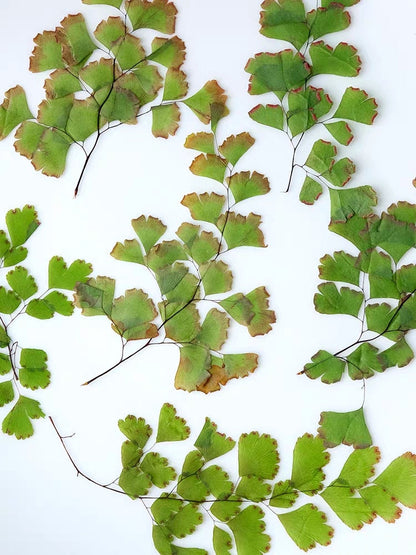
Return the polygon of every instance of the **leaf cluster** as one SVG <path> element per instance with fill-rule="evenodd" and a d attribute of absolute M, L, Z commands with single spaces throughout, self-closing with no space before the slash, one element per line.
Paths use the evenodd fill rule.
<path fill-rule="evenodd" d="M 404 201 L 392 205 L 380 215 L 353 207 L 346 211 L 346 205 L 342 206 L 343 218 L 333 218 L 329 228 L 356 247 L 354 254 L 341 250 L 320 259 L 319 276 L 325 281 L 320 284 L 314 299 L 316 310 L 323 314 L 347 314 L 357 319 L 361 330 L 355 342 L 333 354 L 324 350 L 319 350 L 305 367 L 304 372 L 310 378 L 320 378 L 325 383 L 338 382 L 346 371 L 351 379 L 358 380 L 369 378 L 390 368 L 406 366 L 415 356 L 406 339 L 408 332 L 416 328 L 416 266 L 412 263 L 400 263 L 407 254 L 406 262 L 416 244 L 416 205 Z"/>
<path fill-rule="evenodd" d="M 361 69 L 361 62 L 356 47 L 341 41 L 334 48 L 321 38 L 345 30 L 350 24 L 350 16 L 346 8 L 358 2 L 333 2 L 322 0 L 316 8 L 307 12 L 302 0 L 264 0 L 260 17 L 260 32 L 267 37 L 288 42 L 292 47 L 275 53 L 265 52 L 257 54 L 247 62 L 246 71 L 250 74 L 249 93 L 253 95 L 272 93 L 279 103 L 258 104 L 248 113 L 254 121 L 286 133 L 293 148 L 292 166 L 287 190 L 289 190 L 295 167 L 301 167 L 306 174 L 299 196 L 304 204 L 313 204 L 322 193 L 324 185 L 331 190 L 346 185 L 355 171 L 355 164 L 347 157 L 337 159 L 337 146 L 323 139 L 315 142 L 305 162 L 299 166 L 296 160 L 296 152 L 308 131 L 317 126 L 324 126 L 332 138 L 341 145 L 347 146 L 353 139 L 352 123 L 372 124 L 377 114 L 377 104 L 365 91 L 350 86 L 346 88 L 340 101 L 336 103 L 324 89 L 312 85 L 312 80 L 322 75 L 333 75 L 345 77 L 356 77 Z"/>
<path fill-rule="evenodd" d="M 175 387 L 189 391 L 198 390 L 206 393 L 218 390 L 232 378 L 245 377 L 256 369 L 259 360 L 255 353 L 222 353 L 231 320 L 245 326 L 251 336 L 267 334 L 275 320 L 274 312 L 269 309 L 268 293 L 264 286 L 260 286 L 247 293 L 232 292 L 233 275 L 229 266 L 221 257 L 230 250 L 241 247 L 265 247 L 264 238 L 260 227 L 261 217 L 253 213 L 244 215 L 234 210 L 236 204 L 269 191 L 268 179 L 259 173 L 246 171 L 236 172 L 233 168 L 240 158 L 254 143 L 254 139 L 247 133 L 229 136 L 217 149 L 214 131 L 193 134 L 187 138 L 185 146 L 201 152 L 189 167 L 194 174 L 209 178 L 221 184 L 223 195 L 215 192 L 193 193 L 185 195 L 181 202 L 189 211 L 193 221 L 181 224 L 174 239 L 162 239 L 167 229 L 166 225 L 158 218 L 143 215 L 131 221 L 137 237 L 116 243 L 111 253 L 118 260 L 142 265 L 150 271 L 160 289 L 160 302 L 153 301 L 142 289 L 128 289 L 123 296 L 114 298 L 115 279 L 99 276 L 76 286 L 76 304 L 85 316 L 104 315 L 111 321 L 112 329 L 122 338 L 122 362 L 156 340 L 163 343 L 173 343 L 179 347 L 180 358 L 175 380 Z M 124 350 L 128 343 L 136 340 L 146 341 L 135 351 L 127 355 Z M 202 319 L 199 306 L 208 302 L 213 305 Z"/>
<path fill-rule="evenodd" d="M 268 435 L 255 432 L 241 434 L 238 443 L 218 431 L 216 424 L 207 418 L 190 452 L 186 455 L 180 473 L 171 467 L 168 460 L 155 451 L 146 451 L 146 446 L 152 436 L 152 430 L 145 420 L 130 415 L 118 422 L 120 429 L 127 438 L 121 450 L 123 468 L 118 484 L 131 498 L 150 503 L 150 512 L 153 522 L 153 541 L 156 549 L 161 555 L 178 553 L 207 554 L 206 550 L 195 547 L 183 547 L 177 543 L 179 539 L 192 535 L 204 520 L 204 514 L 208 514 L 213 522 L 212 544 L 215 555 L 225 555 L 235 550 L 240 555 L 252 555 L 266 553 L 270 548 L 270 538 L 267 534 L 264 509 L 270 509 L 274 513 L 287 533 L 300 549 L 306 551 L 319 545 L 330 545 L 334 529 L 326 523 L 327 514 L 307 499 L 313 497 L 322 505 L 322 499 L 341 521 L 352 529 L 357 530 L 370 523 L 378 516 L 391 523 L 401 516 L 401 505 L 416 508 L 416 456 L 408 452 L 399 456 L 382 473 L 375 476 L 375 466 L 380 460 L 379 448 L 373 446 L 352 450 L 336 479 L 326 484 L 323 470 L 329 462 L 330 454 L 322 437 L 306 434 L 299 438 L 294 447 L 290 479 L 275 481 L 279 468 L 279 457 L 276 440 Z M 176 415 L 176 408 L 166 403 L 160 411 L 156 442 L 187 440 L 190 433 L 185 421 Z M 220 465 L 218 459 L 233 450 L 238 445 L 238 479 L 234 481 Z M 158 497 L 154 494 L 155 488 L 163 490 Z"/>
<path fill-rule="evenodd" d="M 7 91 L 0 109 L 0 139 L 5 137 L 17 126 L 15 146 L 16 151 L 30 160 L 36 170 L 41 170 L 45 175 L 59 177 L 64 171 L 68 152 L 72 145 L 79 146 L 86 157 L 75 191 L 76 195 L 88 162 L 102 134 L 112 128 L 122 124 L 136 124 L 139 117 L 148 112 L 152 112 L 152 132 L 154 136 L 166 138 L 175 134 L 179 126 L 181 105 L 187 105 L 203 123 L 211 121 L 211 105 L 217 105 L 226 113 L 224 92 L 216 81 L 209 81 L 195 94 L 188 96 L 188 81 L 182 67 L 185 57 L 185 46 L 182 40 L 174 34 L 177 10 L 173 3 L 168 0 L 149 1 L 145 0 L 96 1 L 83 0 L 83 4 L 107 4 L 117 9 L 120 14 L 101 21 L 91 36 L 82 14 L 68 15 L 55 30 L 41 32 L 34 38 L 35 46 L 30 59 L 30 72 L 51 72 L 44 83 L 45 99 L 40 103 L 36 116 L 31 113 L 24 90 L 19 85 Z M 164 35 L 154 37 L 148 50 L 139 34 L 149 29 Z"/>
<path fill-rule="evenodd" d="M 0 382 L 0 407 L 15 403 L 3 420 L 2 431 L 19 439 L 26 438 L 33 434 L 32 420 L 45 416 L 38 401 L 21 393 L 21 388 L 33 390 L 46 388 L 49 384 L 51 375 L 47 365 L 47 353 L 42 349 L 30 347 L 22 347 L 18 341 L 12 338 L 11 329 L 14 322 L 24 314 L 42 320 L 51 318 L 57 314 L 69 316 L 73 313 L 74 304 L 62 290 L 72 291 L 77 282 L 85 281 L 92 270 L 91 265 L 77 259 L 68 268 L 61 257 L 55 256 L 49 261 L 48 278 L 48 290 L 40 294 L 35 279 L 26 268 L 20 265 L 29 254 L 25 244 L 40 224 L 34 207 L 27 205 L 20 209 L 9 210 L 6 215 L 7 231 L 0 229 L 0 270 L 5 271 L 5 284 L 0 286 L 0 375 L 6 378 Z"/>

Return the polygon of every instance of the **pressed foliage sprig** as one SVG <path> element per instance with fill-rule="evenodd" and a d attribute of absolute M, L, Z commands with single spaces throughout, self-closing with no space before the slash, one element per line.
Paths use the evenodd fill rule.
<path fill-rule="evenodd" d="M 338 2 L 322 0 L 317 8 L 307 12 L 302 0 L 264 0 L 260 20 L 260 32 L 267 37 L 289 42 L 295 49 L 286 49 L 275 53 L 263 52 L 250 59 L 245 68 L 250 75 L 249 93 L 253 95 L 272 93 L 278 98 L 279 104 L 257 105 L 248 113 L 253 120 L 286 133 L 292 146 L 292 158 L 288 183 L 286 190 L 290 188 L 295 167 L 302 168 L 306 174 L 299 199 L 306 204 L 313 204 L 321 194 L 324 186 L 334 191 L 348 183 L 355 170 L 355 164 L 347 157 L 336 159 L 337 147 L 328 141 L 321 139 L 315 142 L 305 162 L 301 164 L 297 161 L 297 151 L 307 135 L 308 130 L 318 125 L 323 126 L 340 145 L 348 145 L 354 137 L 349 122 L 372 124 L 377 114 L 375 100 L 369 97 L 365 91 L 352 87 L 347 87 L 337 107 L 324 89 L 310 85 L 314 78 L 325 74 L 354 78 L 360 71 L 361 61 L 354 46 L 341 42 L 334 47 L 320 39 L 324 36 L 344 30 L 350 25 L 350 14 L 345 8 L 355 5 L 360 0 L 342 0 Z"/>
<path fill-rule="evenodd" d="M 61 257 L 55 256 L 49 261 L 48 278 L 48 288 L 43 294 L 39 294 L 35 279 L 20 263 L 27 257 L 28 251 L 24 245 L 39 225 L 36 210 L 31 206 L 27 205 L 20 209 L 9 210 L 6 215 L 7 232 L 0 229 L 0 268 L 8 285 L 0 285 L 0 375 L 5 378 L 0 384 L 0 408 L 15 401 L 14 405 L 2 422 L 2 431 L 19 439 L 26 438 L 33 434 L 32 420 L 45 416 L 38 401 L 21 393 L 23 388 L 33 390 L 46 388 L 50 382 L 50 372 L 47 365 L 47 353 L 42 349 L 30 347 L 22 347 L 20 342 L 12 337 L 11 331 L 14 323 L 25 315 L 40 319 L 50 319 L 56 314 L 69 316 L 73 313 L 74 307 L 73 303 L 61 290 L 73 290 L 75 283 L 85 281 L 92 270 L 91 265 L 81 260 L 76 260 L 68 267 Z"/>
<path fill-rule="evenodd" d="M 233 285 L 233 275 L 228 265 L 222 258 L 230 250 L 239 247 L 265 247 L 264 238 L 260 227 L 261 217 L 252 213 L 245 216 L 233 210 L 236 204 L 255 196 L 269 192 L 269 180 L 259 173 L 246 171 L 237 172 L 233 169 L 240 158 L 255 142 L 248 132 L 230 136 L 217 149 L 215 135 L 217 116 L 212 122 L 212 133 L 197 133 L 187 137 L 186 146 L 203 152 L 193 161 L 190 169 L 194 174 L 210 178 L 220 183 L 222 192 L 191 193 L 182 198 L 182 204 L 188 208 L 195 223 L 184 222 L 176 232 L 177 239 L 160 241 L 168 228 L 158 218 L 141 216 L 131 221 L 138 238 L 118 242 L 110 253 L 117 259 L 142 265 L 148 269 L 154 277 L 160 290 L 161 300 L 156 304 L 142 289 L 130 289 L 122 296 L 114 299 L 115 280 L 99 276 L 77 286 L 75 300 L 85 316 L 104 315 L 110 319 L 113 330 L 120 336 L 122 345 L 120 360 L 113 366 L 85 383 L 88 384 L 108 373 L 152 344 L 175 344 L 179 347 L 180 357 L 174 387 L 188 391 L 197 390 L 207 393 L 217 390 L 231 379 L 246 376 L 257 368 L 258 356 L 253 353 L 228 354 L 222 352 L 231 318 L 247 328 L 251 336 L 269 333 L 276 314 L 268 306 L 268 293 L 263 285 L 246 294 L 240 292 L 229 295 Z M 202 322 L 198 307 L 203 302 L 213 305 Z M 127 352 L 128 343 L 142 339 L 141 346 Z"/>
<path fill-rule="evenodd" d="M 179 125 L 181 103 L 188 106 L 203 123 L 210 122 L 210 105 L 214 103 L 225 105 L 224 92 L 216 81 L 209 81 L 195 94 L 187 98 L 188 86 L 186 75 L 181 68 L 185 58 L 185 46 L 182 40 L 174 35 L 177 10 L 174 4 L 168 0 L 115 0 L 105 1 L 83 0 L 83 4 L 107 4 L 117 9 L 121 16 L 112 16 L 100 23 L 91 37 L 82 14 L 68 15 L 54 31 L 45 31 L 36 36 L 29 69 L 33 72 L 53 71 L 45 81 L 46 98 L 39 104 L 37 116 L 33 116 L 28 106 L 24 90 L 19 85 L 7 91 L 0 109 L 0 139 L 5 138 L 17 125 L 15 148 L 20 154 L 30 159 L 35 169 L 47 175 L 58 177 L 64 172 L 68 151 L 72 145 L 78 145 L 86 156 L 75 190 L 76 196 L 88 163 L 102 135 L 109 130 L 124 123 L 135 124 L 142 115 L 152 112 L 152 133 L 157 137 L 167 138 L 176 133 Z M 136 31 L 150 29 L 164 34 L 154 38 L 148 53 Z"/>
<path fill-rule="evenodd" d="M 125 494 L 144 503 L 153 523 L 152 535 L 155 548 L 161 555 L 179 553 L 194 555 L 207 555 L 207 550 L 196 547 L 184 547 L 177 543 L 182 538 L 192 535 L 200 525 L 207 526 L 207 520 L 212 524 L 212 548 L 216 555 L 226 555 L 234 548 L 239 555 L 258 555 L 268 552 L 271 546 L 270 536 L 266 532 L 265 511 L 273 513 L 291 538 L 301 550 L 307 551 L 319 545 L 330 545 L 335 530 L 326 523 L 328 507 L 345 524 L 353 530 L 359 530 L 378 516 L 391 524 L 401 516 L 401 506 L 416 508 L 416 456 L 408 452 L 396 458 L 375 478 L 375 467 L 380 459 L 380 450 L 375 446 L 352 450 L 336 479 L 326 484 L 323 470 L 331 460 L 328 445 L 320 435 L 305 434 L 296 441 L 290 478 L 276 481 L 280 462 L 276 440 L 269 435 L 256 432 L 241 434 L 238 443 L 238 479 L 234 481 L 220 465 L 218 459 L 235 448 L 237 442 L 217 431 L 217 425 L 207 417 L 192 450 L 186 455 L 180 473 L 171 466 L 168 459 L 155 450 L 158 443 L 183 441 L 189 438 L 190 430 L 185 420 L 177 416 L 176 410 L 171 404 L 164 404 L 161 408 L 156 436 L 151 447 L 147 447 L 153 434 L 152 428 L 144 419 L 130 415 L 119 421 L 119 428 L 126 438 L 121 448 L 122 470 L 118 480 L 110 485 L 102 485 L 80 471 L 70 454 L 65 440 L 52 422 L 77 473 L 99 486 Z M 314 503 L 308 502 L 308 498 L 313 498 Z"/>
<path fill-rule="evenodd" d="M 344 217 L 333 217 L 329 229 L 345 238 L 356 247 L 354 254 L 339 250 L 331 256 L 326 254 L 321 260 L 319 276 L 326 281 L 317 286 L 319 290 L 314 299 L 316 311 L 325 314 L 345 314 L 356 318 L 359 326 L 359 333 L 356 340 L 333 354 L 323 350 L 317 352 L 303 371 L 310 378 L 320 378 L 325 384 L 339 381 L 346 370 L 352 380 L 366 379 L 393 367 L 403 367 L 413 360 L 414 354 L 406 339 L 407 332 L 416 328 L 416 264 L 400 264 L 401 259 L 416 247 L 416 205 L 403 201 L 392 205 L 380 215 L 373 213 L 365 214 L 353 206 L 342 206 Z M 336 283 L 345 284 L 339 288 Z"/>

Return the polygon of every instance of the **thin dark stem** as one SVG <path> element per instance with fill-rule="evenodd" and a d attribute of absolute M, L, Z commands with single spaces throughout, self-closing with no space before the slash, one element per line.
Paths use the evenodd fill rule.
<path fill-rule="evenodd" d="M 70 453 L 66 445 L 64 439 L 69 436 L 62 436 L 57 428 L 53 419 L 50 415 L 49 419 L 62 445 L 64 449 L 66 454 L 75 470 L 76 470 L 77 476 L 81 476 L 88 481 L 98 486 L 108 490 L 113 491 L 120 494 L 127 495 L 124 491 L 116 489 L 111 487 L 107 484 L 102 484 L 93 479 L 81 471 L 75 462 Z"/>
<path fill-rule="evenodd" d="M 293 148 L 291 164 L 291 168 L 288 180 L 288 184 L 285 193 L 287 193 L 290 189 L 293 176 L 294 170 L 297 164 L 295 163 L 296 159 L 296 153 L 298 148 L 301 143 L 304 136 L 304 132 L 303 132 L 295 146 L 292 139 L 290 139 Z"/>

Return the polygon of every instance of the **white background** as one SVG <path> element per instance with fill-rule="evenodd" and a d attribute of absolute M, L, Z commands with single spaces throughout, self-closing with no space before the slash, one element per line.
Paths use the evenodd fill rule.
<path fill-rule="evenodd" d="M 230 382 L 221 392 L 208 395 L 173 390 L 173 380 L 179 352 L 173 347 L 152 347 L 92 386 L 81 388 L 80 384 L 118 360 L 118 340 L 105 319 L 76 316 L 43 321 L 23 317 L 10 332 L 24 345 L 47 350 L 53 382 L 47 390 L 35 394 L 63 434 L 76 434 L 67 443 L 80 468 L 98 481 L 109 482 L 120 472 L 119 448 L 122 440 L 116 421 L 130 413 L 143 416 L 156 428 L 159 408 L 165 401 L 174 404 L 191 425 L 195 439 L 207 415 L 217 422 L 220 430 L 237 439 L 240 433 L 255 430 L 269 433 L 278 439 L 281 462 L 280 480 L 290 477 L 291 454 L 296 438 L 306 432 L 315 433 L 321 410 L 355 410 L 362 402 L 361 384 L 346 380 L 329 387 L 296 374 L 319 348 L 338 350 L 358 336 L 358 323 L 347 316 L 339 318 L 315 314 L 312 299 L 318 282 L 317 267 L 321 255 L 352 246 L 327 231 L 329 216 L 328 195 L 324 195 L 315 207 L 302 206 L 297 199 L 302 175 L 297 174 L 290 194 L 283 194 L 289 169 L 290 149 L 285 136 L 251 122 L 246 112 L 263 99 L 247 95 L 246 60 L 257 52 L 279 50 L 288 46 L 258 34 L 258 0 L 176 0 L 179 13 L 176 33 L 186 41 L 188 52 L 186 64 L 192 94 L 208 80 L 216 77 L 230 96 L 231 115 L 219 126 L 219 139 L 248 130 L 257 140 L 238 168 L 261 171 L 271 179 L 272 193 L 247 201 L 242 209 L 262 214 L 268 249 L 242 249 L 226 257 L 235 275 L 235 290 L 247 291 L 265 284 L 279 319 L 269 336 L 253 339 L 235 324 L 226 347 L 231 352 L 252 350 L 261 354 L 260 368 L 249 378 Z M 108 255 L 116 241 L 134 237 L 129 220 L 142 214 L 158 216 L 169 225 L 168 240 L 189 213 L 179 202 L 186 192 L 212 190 L 214 182 L 193 176 L 188 169 L 194 153 L 182 147 L 187 134 L 204 129 L 194 116 L 183 109 L 182 128 L 169 142 L 152 138 L 149 119 L 142 119 L 137 126 L 123 126 L 104 136 L 75 201 L 72 194 L 83 159 L 80 153 L 71 150 L 65 175 L 58 181 L 35 172 L 28 161 L 14 152 L 11 136 L 0 145 L 1 219 L 8 209 L 34 203 L 43 224 L 30 240 L 27 264 L 38 281 L 40 291 L 46 288 L 47 264 L 52 255 L 60 254 L 69 262 L 78 257 L 93 262 L 95 274 L 116 277 L 120 294 L 134 286 L 158 294 L 145 269 L 114 260 Z M 152 554 L 151 521 L 141 503 L 94 486 L 76 475 L 48 420 L 37 421 L 35 437 L 24 441 L 0 435 L 0 544 L 4 555 Z M 364 0 L 351 9 L 352 24 L 349 30 L 327 38 L 332 45 L 342 40 L 358 47 L 364 67 L 353 83 L 377 97 L 381 112 L 373 127 L 355 125 L 356 138 L 348 149 L 339 149 L 358 163 L 355 185 L 370 184 L 377 190 L 381 209 L 398 200 L 416 200 L 411 182 L 416 174 L 414 149 L 416 70 L 416 5 L 413 0 Z M 42 99 L 43 76 L 27 72 L 33 37 L 45 29 L 53 29 L 66 14 L 82 11 L 93 30 L 99 21 L 116 13 L 108 6 L 83 6 L 79 0 L 2 0 L 0 10 L 1 92 L 19 83 L 26 88 L 33 111 Z M 367 382 L 366 415 L 373 439 L 383 452 L 379 471 L 395 457 L 408 450 L 416 452 L 414 389 L 414 363 L 403 369 L 393 369 Z M 315 553 L 383 555 L 416 553 L 413 539 L 416 515 L 407 509 L 394 526 L 379 519 L 359 532 L 350 531 L 328 510 L 335 534 L 331 547 L 315 549 Z M 271 553 L 295 554 L 300 552 L 270 513 L 267 519 L 273 539 Z M 324 86 L 335 100 L 352 80 L 323 76 L 313 84 Z M 350 450 L 342 447 L 333 452 L 328 477 L 334 478 Z M 313 141 L 310 136 L 299 159 L 304 158 Z M 200 534 L 200 547 L 209 546 L 209 537 Z M 228 458 L 227 469 L 237 469 Z M 325 502 L 316 500 L 325 511 Z"/>

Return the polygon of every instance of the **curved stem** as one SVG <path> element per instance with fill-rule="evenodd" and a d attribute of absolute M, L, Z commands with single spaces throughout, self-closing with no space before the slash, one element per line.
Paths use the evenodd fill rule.
<path fill-rule="evenodd" d="M 98 486 L 103 488 L 120 494 L 127 495 L 124 491 L 114 488 L 113 488 L 107 484 L 103 484 L 93 479 L 81 471 L 75 462 L 70 453 L 64 441 L 67 436 L 62 436 L 59 431 L 52 417 L 48 416 L 49 419 L 63 447 L 67 456 L 69 459 L 72 465 L 75 469 L 77 473 L 77 476 L 81 476 L 88 481 Z"/>

